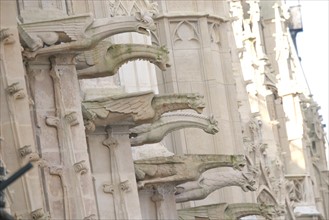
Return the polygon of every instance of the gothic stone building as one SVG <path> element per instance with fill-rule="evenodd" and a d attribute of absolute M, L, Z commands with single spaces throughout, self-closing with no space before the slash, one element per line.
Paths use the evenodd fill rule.
<path fill-rule="evenodd" d="M 0 198 L 2 219 L 194 219 L 202 220 L 223 219 L 329 219 L 329 175 L 325 150 L 325 135 L 318 105 L 306 88 L 294 42 L 297 33 L 302 30 L 297 8 L 289 8 L 280 0 L 179 1 L 161 0 L 19 0 L 15 1 L 1 1 L 0 38 L 0 149 L 2 192 Z M 32 164 L 32 168 L 10 184 L 11 175 L 27 164 Z"/>

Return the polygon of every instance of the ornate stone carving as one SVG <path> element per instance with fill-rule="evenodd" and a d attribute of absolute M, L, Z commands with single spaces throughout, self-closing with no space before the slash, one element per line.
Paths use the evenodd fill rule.
<path fill-rule="evenodd" d="M 120 188 L 121 190 L 126 192 L 130 191 L 131 187 L 130 186 L 129 180 L 127 180 L 120 183 Z"/>
<path fill-rule="evenodd" d="M 86 121 L 95 123 L 96 125 L 105 126 L 124 121 L 134 123 L 134 125 L 145 123 L 149 123 L 153 121 L 158 120 L 163 113 L 173 111 L 185 109 L 193 109 L 200 114 L 205 106 L 203 99 L 203 96 L 196 94 L 180 94 L 160 95 L 156 95 L 152 92 L 138 92 L 136 93 L 125 94 L 85 101 L 82 102 L 82 108 L 83 116 Z"/>
<path fill-rule="evenodd" d="M 21 24 L 21 28 L 29 34 L 35 41 L 40 42 L 39 45 L 46 46 L 41 48 L 29 48 L 35 51 L 24 51 L 24 55 L 28 58 L 33 58 L 39 55 L 52 55 L 62 53 L 75 53 L 81 51 L 92 49 L 102 40 L 113 35 L 125 32 L 137 32 L 143 34 L 148 34 L 148 29 L 154 30 L 155 26 L 151 17 L 147 13 L 136 12 L 135 16 L 123 17 L 113 17 L 101 19 L 94 19 L 91 14 L 80 15 L 72 16 L 62 19 L 53 20 Z"/>
<path fill-rule="evenodd" d="M 85 159 L 84 161 L 83 159 L 82 161 L 78 162 L 73 165 L 74 167 L 74 169 L 76 173 L 80 173 L 82 175 L 86 173 L 87 173 L 88 169 L 86 163 Z"/>
<path fill-rule="evenodd" d="M 49 219 L 49 215 L 45 213 L 43 209 L 41 208 L 38 209 L 31 212 L 31 216 L 33 220 L 47 220 Z"/>
<path fill-rule="evenodd" d="M 25 94 L 23 90 L 24 89 L 19 87 L 19 82 L 15 82 L 8 86 L 6 90 L 9 94 L 10 95 L 14 97 L 16 99 L 21 99 L 25 98 L 26 95 Z"/>
<path fill-rule="evenodd" d="M 213 171 L 209 170 L 202 174 L 201 174 L 200 178 L 196 181 L 188 182 L 177 186 L 176 197 L 176 202 L 185 202 L 193 200 L 200 200 L 205 198 L 211 193 L 218 189 L 229 186 L 240 186 L 242 190 L 246 192 L 249 191 L 255 191 L 256 189 L 254 186 L 256 182 L 253 177 L 252 173 L 248 172 L 238 171 L 234 170 L 226 172 L 222 172 L 217 170 Z"/>
<path fill-rule="evenodd" d="M 19 148 L 18 152 L 19 151 L 21 157 L 23 158 L 27 155 L 32 153 L 32 149 L 31 145 L 26 145 L 24 146 L 20 148 Z"/>
<path fill-rule="evenodd" d="M 88 51 L 78 57 L 77 60 L 82 62 L 78 62 L 77 66 L 78 72 L 78 78 L 81 79 L 93 78 L 109 76 L 116 74 L 120 67 L 124 64 L 130 61 L 137 60 L 146 60 L 154 64 L 159 67 L 163 71 L 165 71 L 167 67 L 170 67 L 168 54 L 168 50 L 164 47 L 160 47 L 148 45 L 138 44 L 116 44 L 112 45 L 106 42 L 102 42 L 92 51 Z"/>
<path fill-rule="evenodd" d="M 159 13 L 158 8 L 158 3 L 147 0 L 139 1 L 128 1 L 114 0 L 110 0 L 109 2 L 110 10 L 110 14 L 112 17 L 117 16 L 125 16 L 132 15 L 136 12 L 140 12 L 147 13 L 149 17 L 153 17 L 155 16 Z"/>
<path fill-rule="evenodd" d="M 304 177 L 287 177 L 285 183 L 286 192 L 290 201 L 292 204 L 302 202 L 304 198 Z"/>
<path fill-rule="evenodd" d="M 13 34 L 11 33 L 9 28 L 2 28 L 4 29 L 0 29 L 0 43 L 3 44 L 10 44 L 15 42 L 14 37 L 13 39 Z"/>
<path fill-rule="evenodd" d="M 113 194 L 114 190 L 114 186 L 112 184 L 108 183 L 104 183 L 103 186 L 103 191 L 104 193 L 108 193 Z"/>
<path fill-rule="evenodd" d="M 219 129 L 217 125 L 218 123 L 213 116 L 208 117 L 201 115 L 186 113 L 167 113 L 169 114 L 162 115 L 160 119 L 151 124 L 146 124 L 135 127 L 130 129 L 130 140 L 132 146 L 137 146 L 145 144 L 156 143 L 161 141 L 168 133 L 179 129 L 193 127 L 199 128 L 203 129 L 206 133 L 213 134 L 218 133 Z"/>
<path fill-rule="evenodd" d="M 138 187 L 143 189 L 144 185 L 153 184 L 172 183 L 177 185 L 185 182 L 197 180 L 204 171 L 214 168 L 221 167 L 231 167 L 241 170 L 244 165 L 245 167 L 245 160 L 244 155 L 186 155 L 182 156 L 156 157 L 154 158 L 134 161 L 135 167 L 136 178 L 138 181 Z"/>
<path fill-rule="evenodd" d="M 221 204 L 216 204 L 189 208 L 178 210 L 179 219 L 189 219 L 197 217 L 203 217 L 207 219 L 218 219 L 219 215 L 223 220 L 233 220 L 252 215 L 257 215 L 262 216 L 266 219 L 270 220 L 282 215 L 285 213 L 284 209 L 280 206 L 263 204 L 255 203 L 236 203 L 232 204 L 220 203 Z"/>

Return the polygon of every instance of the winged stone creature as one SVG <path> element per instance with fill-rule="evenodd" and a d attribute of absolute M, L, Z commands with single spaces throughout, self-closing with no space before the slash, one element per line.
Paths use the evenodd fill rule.
<path fill-rule="evenodd" d="M 131 122 L 132 126 L 134 126 L 145 123 L 149 123 L 159 119 L 163 113 L 168 112 L 186 109 L 190 109 L 195 111 L 200 114 L 205 106 L 203 98 L 201 95 L 192 93 L 182 94 L 175 94 L 157 95 L 151 91 L 141 92 L 126 94 L 112 96 L 82 101 L 82 111 L 85 122 L 92 123 L 99 126 L 106 126 L 112 124 L 124 122 L 127 123 Z"/>
<path fill-rule="evenodd" d="M 38 55 L 51 55 L 59 53 L 78 52 L 92 49 L 101 41 L 113 35 L 126 32 L 135 32 L 148 35 L 149 34 L 148 30 L 154 30 L 155 26 L 151 17 L 146 13 L 136 12 L 134 16 L 113 17 L 98 19 L 94 19 L 93 14 L 88 14 L 72 16 L 60 19 L 52 20 L 21 24 L 19 25 L 22 30 L 28 34 L 30 38 L 37 42 L 38 46 L 22 52 L 24 56 L 31 59 L 36 57 Z M 23 45 L 30 45 L 26 42 L 24 43 L 24 37 L 21 33 L 23 40 Z"/>

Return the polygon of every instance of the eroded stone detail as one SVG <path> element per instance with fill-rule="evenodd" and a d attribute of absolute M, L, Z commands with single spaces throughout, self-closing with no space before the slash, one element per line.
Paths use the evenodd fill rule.
<path fill-rule="evenodd" d="M 205 198 L 211 193 L 218 189 L 229 186 L 240 186 L 242 190 L 246 192 L 251 191 L 255 191 L 256 189 L 254 186 L 256 182 L 251 172 L 239 171 L 234 170 L 226 172 L 222 172 L 217 170 L 213 171 L 210 170 L 203 173 L 197 181 L 188 182 L 177 186 L 176 197 L 176 202 L 185 202 L 193 200 L 200 200 Z"/>
<path fill-rule="evenodd" d="M 103 186 L 103 191 L 104 193 L 108 193 L 113 194 L 114 190 L 114 186 L 112 184 L 108 183 L 104 183 Z"/>
<path fill-rule="evenodd" d="M 88 172 L 88 167 L 87 169 L 86 161 L 84 160 L 81 161 L 74 164 L 74 169 L 76 173 L 80 173 L 82 175 Z"/>
<path fill-rule="evenodd" d="M 22 99 L 26 97 L 26 95 L 22 88 L 19 86 L 19 82 L 14 82 L 16 83 L 13 83 L 7 87 L 6 92 L 7 90 L 8 94 L 14 97 L 14 99 Z"/>
<path fill-rule="evenodd" d="M 185 182 L 197 180 L 204 171 L 214 168 L 221 167 L 232 167 L 241 170 L 245 165 L 245 160 L 244 155 L 186 155 L 182 156 L 158 157 L 142 160 L 138 160 L 134 161 L 135 167 L 136 178 L 138 181 L 138 187 L 142 188 L 146 185 L 150 185 L 166 183 L 172 183 L 177 185 Z"/>
<path fill-rule="evenodd" d="M 91 100 L 82 101 L 82 108 L 84 119 L 97 125 L 101 126 L 105 126 L 118 123 L 123 121 L 130 122 L 136 125 L 144 123 L 149 123 L 159 119 L 163 113 L 173 111 L 185 109 L 193 109 L 200 114 L 205 106 L 202 95 L 196 94 L 180 94 L 156 95 L 152 92 L 138 92 L 127 94 L 119 95 Z"/>
<path fill-rule="evenodd" d="M 78 79 L 84 79 L 111 76 L 117 73 L 120 67 L 124 64 L 130 61 L 139 60 L 146 60 L 154 64 L 159 67 L 163 71 L 165 71 L 167 67 L 170 67 L 168 54 L 168 50 L 164 47 L 160 47 L 148 45 L 140 44 L 116 44 L 112 45 L 106 42 L 101 42 L 93 51 L 89 52 L 84 52 L 84 56 L 80 55 L 77 59 L 79 61 L 77 65 L 78 73 Z"/>
<path fill-rule="evenodd" d="M 41 208 L 38 209 L 31 212 L 31 216 L 33 220 L 47 220 L 49 219 L 49 215 L 45 213 L 43 209 Z"/>
<path fill-rule="evenodd" d="M 155 143 L 159 142 L 169 133 L 180 129 L 193 127 L 203 129 L 206 133 L 213 134 L 219 132 L 218 123 L 213 116 L 208 117 L 201 115 L 186 113 L 167 113 L 169 114 L 162 115 L 160 119 L 151 124 L 144 124 L 130 129 L 130 140 L 132 146 L 139 146 L 145 144 Z"/>
<path fill-rule="evenodd" d="M 20 148 L 19 148 L 18 152 L 19 151 L 21 157 L 23 158 L 27 155 L 32 153 L 32 149 L 31 145 L 26 145 L 24 146 Z"/>
<path fill-rule="evenodd" d="M 213 219 L 218 219 L 218 215 L 224 220 L 235 220 L 244 217 L 253 215 L 257 215 L 262 216 L 266 219 L 271 220 L 283 215 L 285 212 L 283 206 L 254 203 L 237 203 L 231 204 L 221 203 L 219 204 L 209 205 L 196 207 L 192 208 L 188 208 L 179 210 L 178 209 L 179 219 L 190 219 L 197 216 L 202 216 L 206 218 Z"/>

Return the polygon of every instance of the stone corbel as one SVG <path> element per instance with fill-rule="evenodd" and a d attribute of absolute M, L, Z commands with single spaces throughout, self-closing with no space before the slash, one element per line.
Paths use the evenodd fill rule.
<path fill-rule="evenodd" d="M 103 186 L 103 191 L 104 193 L 108 193 L 113 194 L 114 192 L 114 188 L 113 184 L 109 183 L 104 183 Z"/>
<path fill-rule="evenodd" d="M 11 44 L 15 42 L 15 40 L 12 33 L 11 32 L 9 28 L 4 28 L 0 30 L 0 43 L 3 44 Z"/>
<path fill-rule="evenodd" d="M 16 83 L 13 83 L 6 88 L 6 92 L 7 91 L 9 95 L 14 97 L 14 99 L 22 99 L 26 97 L 26 95 L 22 88 L 19 87 L 19 82 L 14 82 Z"/>
<path fill-rule="evenodd" d="M 24 146 L 20 148 L 19 148 L 18 152 L 19 151 L 21 157 L 23 158 L 29 154 L 33 153 L 32 152 L 32 148 L 31 145 L 26 145 Z"/>
<path fill-rule="evenodd" d="M 38 208 L 40 209 L 37 209 L 31 212 L 31 216 L 33 220 L 48 220 L 49 218 L 49 214 L 44 212 L 43 208 Z"/>
<path fill-rule="evenodd" d="M 88 168 L 87 167 L 86 162 L 87 161 L 83 160 L 81 161 L 80 161 L 76 163 L 73 165 L 74 167 L 75 172 L 80 174 L 82 175 L 88 172 Z"/>

